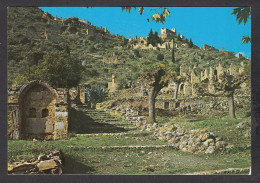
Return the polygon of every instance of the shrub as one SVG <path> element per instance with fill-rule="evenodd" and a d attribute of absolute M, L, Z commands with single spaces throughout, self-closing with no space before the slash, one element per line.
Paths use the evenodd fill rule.
<path fill-rule="evenodd" d="M 164 59 L 164 55 L 160 53 L 157 55 L 157 60 L 162 61 Z"/>

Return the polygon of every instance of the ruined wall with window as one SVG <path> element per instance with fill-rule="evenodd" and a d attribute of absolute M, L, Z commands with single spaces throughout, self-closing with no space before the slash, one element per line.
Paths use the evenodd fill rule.
<path fill-rule="evenodd" d="M 58 90 L 54 89 L 45 82 L 37 81 L 33 81 L 24 85 L 20 88 L 13 90 L 8 90 L 8 138 L 11 139 L 33 139 L 33 138 L 45 140 L 55 139 L 59 139 L 67 137 L 68 130 L 69 108 L 69 96 L 64 88 Z"/>

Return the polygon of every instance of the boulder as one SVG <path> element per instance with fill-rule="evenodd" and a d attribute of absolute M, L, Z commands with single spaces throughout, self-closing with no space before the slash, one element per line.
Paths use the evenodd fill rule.
<path fill-rule="evenodd" d="M 49 159 L 51 160 L 41 161 L 37 164 L 37 166 L 40 172 L 41 171 L 46 170 L 53 169 L 57 167 L 58 167 L 58 163 L 53 159 Z"/>

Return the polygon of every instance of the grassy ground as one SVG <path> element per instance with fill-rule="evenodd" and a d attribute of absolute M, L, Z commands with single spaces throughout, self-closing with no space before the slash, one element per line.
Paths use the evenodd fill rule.
<path fill-rule="evenodd" d="M 158 123 L 164 123 L 168 121 L 172 121 L 188 129 L 209 129 L 227 141 L 236 145 L 233 151 L 209 155 L 203 153 L 199 154 L 193 154 L 184 152 L 171 148 L 166 148 L 154 149 L 150 148 L 138 149 L 74 149 L 69 146 L 79 147 L 86 146 L 112 146 L 116 145 L 120 146 L 137 145 L 166 145 L 169 143 L 153 138 L 151 133 L 144 132 L 140 132 L 140 129 L 125 130 L 123 129 L 132 125 L 120 119 L 116 116 L 111 116 L 103 112 L 88 111 L 84 108 L 77 108 L 73 110 L 72 115 L 78 118 L 74 118 L 74 125 L 70 126 L 70 136 L 62 140 L 37 142 L 22 140 L 16 141 L 11 139 L 8 143 L 8 159 L 9 163 L 15 161 L 35 159 L 39 154 L 46 153 L 54 149 L 61 149 L 64 155 L 64 173 L 67 174 L 183 174 L 202 171 L 223 169 L 230 168 L 242 168 L 249 167 L 251 163 L 250 148 L 236 148 L 249 143 L 250 139 L 244 138 L 243 131 L 236 129 L 235 126 L 239 121 L 250 120 L 250 118 L 244 118 L 235 120 L 219 119 L 201 119 L 193 117 L 188 118 L 188 116 L 181 118 L 168 118 L 158 117 Z M 119 136 L 86 136 L 74 137 L 75 133 L 84 133 L 91 129 L 90 127 L 100 127 L 107 133 L 115 134 L 124 132 L 126 134 Z M 79 124 L 83 125 L 83 129 L 75 128 Z M 96 133 L 103 133 L 102 130 L 97 130 Z M 93 119 L 87 121 L 85 119 Z M 132 133 L 139 133 L 134 135 Z"/>

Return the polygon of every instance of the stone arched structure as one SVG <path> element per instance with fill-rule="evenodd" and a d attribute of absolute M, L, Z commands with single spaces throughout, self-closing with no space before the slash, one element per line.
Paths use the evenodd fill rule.
<path fill-rule="evenodd" d="M 63 138 L 67 136 L 68 124 L 69 107 L 68 102 L 68 97 L 66 94 L 65 90 L 55 90 L 49 85 L 45 82 L 39 81 L 32 81 L 22 86 L 18 92 L 10 92 L 8 98 L 9 107 L 8 112 L 8 127 L 8 133 L 9 139 L 30 139 L 34 138 L 39 139 L 58 139 Z M 15 112 L 15 119 L 13 117 Z"/>

